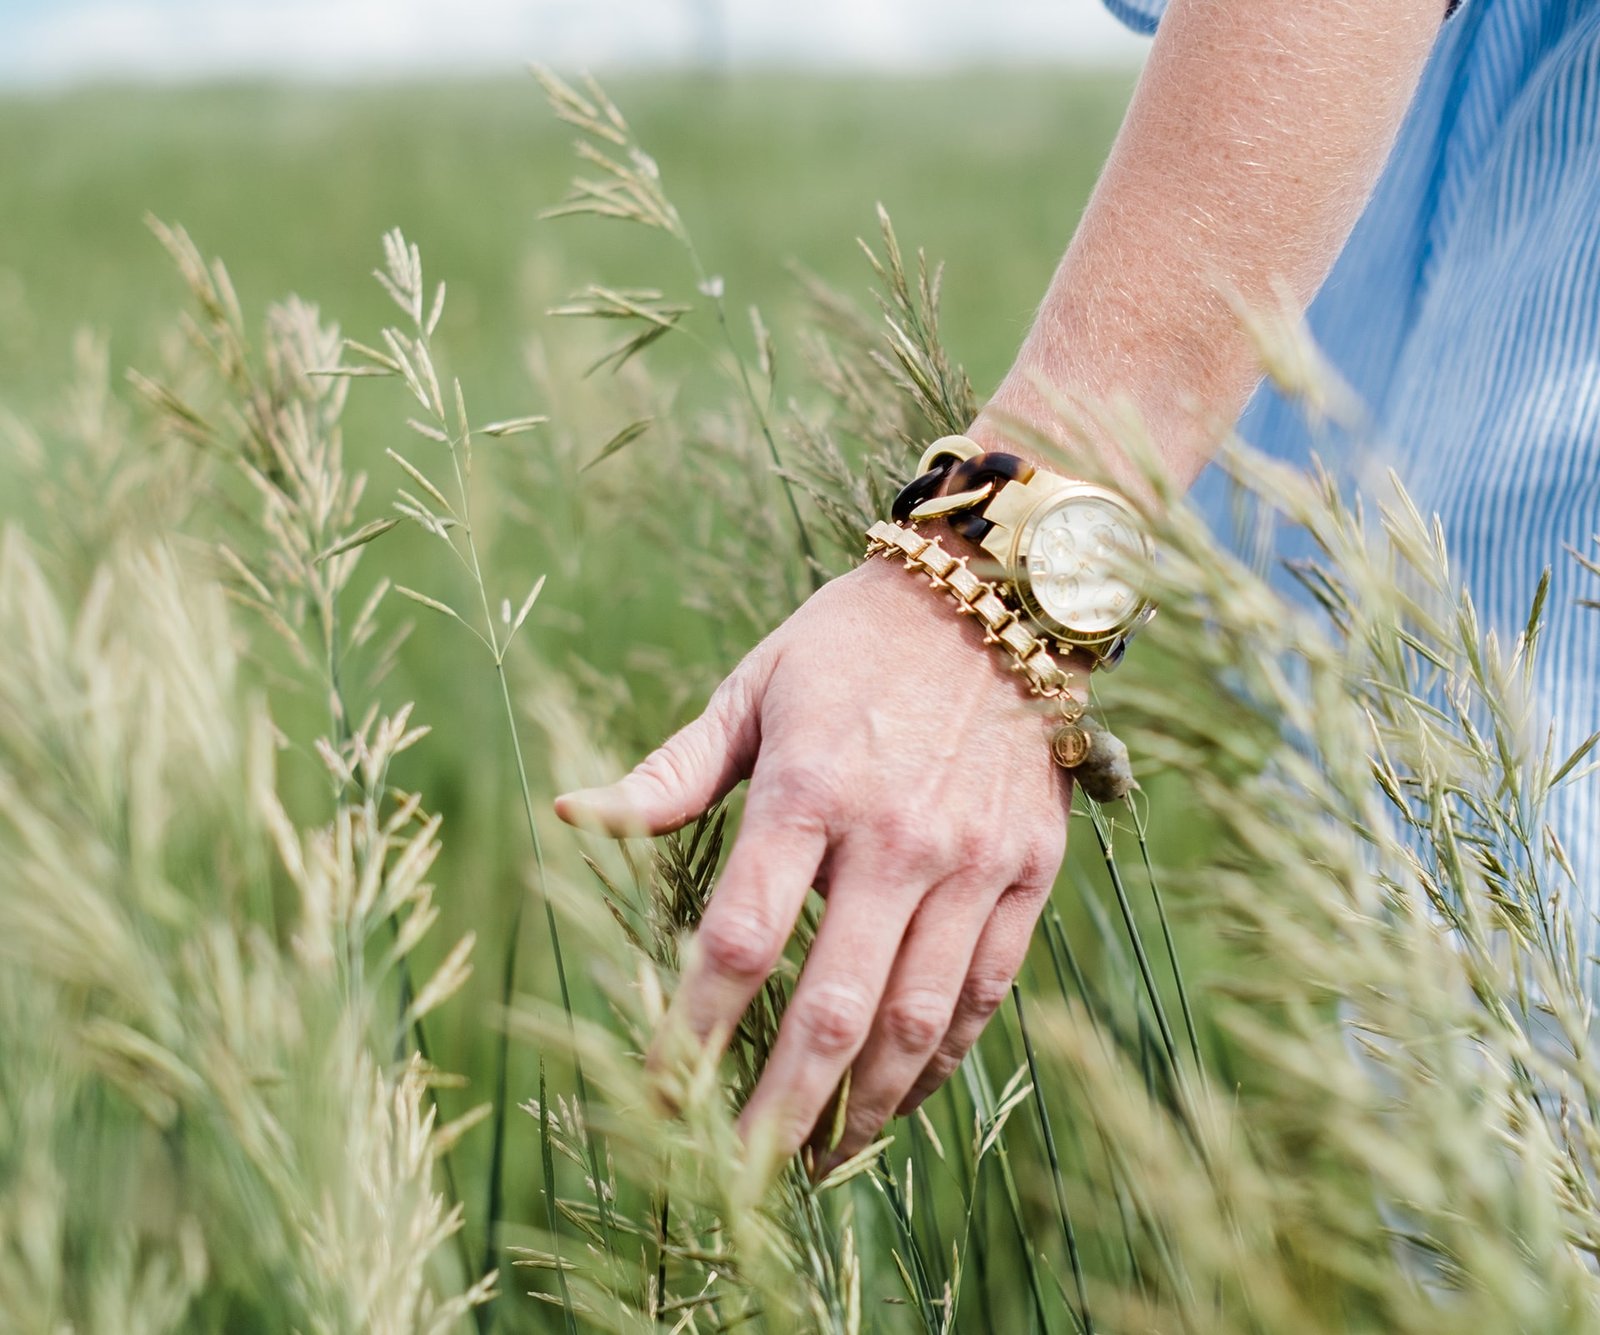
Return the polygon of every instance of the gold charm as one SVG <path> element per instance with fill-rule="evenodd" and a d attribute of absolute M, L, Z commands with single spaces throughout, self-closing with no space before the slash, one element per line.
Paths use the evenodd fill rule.
<path fill-rule="evenodd" d="M 1091 739 L 1086 730 L 1077 723 L 1069 722 L 1061 725 L 1053 732 L 1050 743 L 1052 758 L 1063 768 L 1076 768 L 1088 758 L 1091 748 Z"/>

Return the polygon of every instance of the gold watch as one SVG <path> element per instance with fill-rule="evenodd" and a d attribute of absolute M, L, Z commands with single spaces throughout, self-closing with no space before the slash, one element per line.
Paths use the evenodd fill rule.
<path fill-rule="evenodd" d="M 1132 506 L 1113 490 L 1051 472 L 1010 453 L 986 452 L 966 436 L 948 436 L 934 442 L 923 454 L 916 478 L 897 497 L 893 516 L 902 523 L 944 518 L 955 533 L 971 542 L 998 564 L 1001 579 L 1041 634 L 1067 649 L 1084 651 L 1096 666 L 1112 667 L 1119 661 L 1131 637 L 1154 615 L 1155 606 L 1130 583 L 1126 567 L 1130 560 L 1149 559 L 1150 549 Z"/>

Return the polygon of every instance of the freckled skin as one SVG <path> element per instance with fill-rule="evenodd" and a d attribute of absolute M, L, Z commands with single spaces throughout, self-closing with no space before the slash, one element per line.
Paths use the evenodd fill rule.
<path fill-rule="evenodd" d="M 877 560 L 827 585 L 746 658 L 714 695 L 705 713 L 615 784 L 558 799 L 562 819 L 619 833 L 660 833 L 686 823 L 743 779 L 750 782 L 743 823 L 694 942 L 653 1059 L 659 1062 L 679 1036 L 720 1045 L 777 959 L 811 885 L 827 895 L 827 910 L 766 1070 L 741 1118 L 745 1131 L 766 1120 L 778 1151 L 793 1151 L 811 1137 L 845 1071 L 852 1073 L 848 1116 L 836 1159 L 864 1147 L 893 1113 L 911 1108 L 949 1075 L 1007 993 L 1064 852 L 1070 782 L 1049 757 L 1046 727 L 998 656 L 918 578 Z M 1233 303 L 1306 305 L 1324 279 L 1376 180 L 1444 15 L 1444 0 L 1173 0 L 1108 164 L 1012 370 L 969 432 L 984 449 L 1022 452 L 1042 441 L 1059 447 L 1045 465 L 1147 495 L 1151 485 L 1085 405 L 1123 398 L 1140 410 L 1161 467 L 1179 488 L 1193 481 L 1257 383 L 1257 360 Z M 1089 590 L 1088 611 L 1112 619 L 1112 584 Z"/>

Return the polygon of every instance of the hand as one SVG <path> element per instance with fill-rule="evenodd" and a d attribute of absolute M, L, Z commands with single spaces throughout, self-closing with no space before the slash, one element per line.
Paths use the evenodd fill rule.
<path fill-rule="evenodd" d="M 562 819 L 615 834 L 664 833 L 689 823 L 744 778 L 751 780 L 741 828 L 690 948 L 663 1033 L 681 1028 L 720 1051 L 749 1002 L 777 963 L 811 886 L 826 898 L 827 908 L 766 1067 L 739 1120 L 742 1134 L 769 1117 L 775 1149 L 792 1154 L 810 1138 L 848 1067 L 852 1071 L 844 1139 L 819 1172 L 866 1146 L 892 1115 L 909 1112 L 947 1078 L 1008 994 L 1063 856 L 1072 780 L 1049 757 L 1047 721 L 973 623 L 920 577 L 877 559 L 828 584 L 749 654 L 713 695 L 706 710 L 616 784 L 561 796 L 555 806 Z"/>

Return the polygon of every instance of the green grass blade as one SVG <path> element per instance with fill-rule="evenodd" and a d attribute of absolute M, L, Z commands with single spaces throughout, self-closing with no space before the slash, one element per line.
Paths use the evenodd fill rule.
<path fill-rule="evenodd" d="M 1159 1031 L 1163 1049 L 1175 1076 L 1178 1069 L 1177 1050 L 1163 1000 L 1160 993 L 1113 848 L 1112 829 L 1099 804 L 1089 801 L 1088 806 L 1097 839 L 1130 944 L 1133 950 L 1148 1002 Z"/>
<path fill-rule="evenodd" d="M 1034 1261 L 1035 1253 L 1029 1238 L 1021 1207 L 1020 1195 L 1003 1136 L 993 1153 L 1019 1250 L 1028 1260 L 1026 1272 L 1034 1317 L 1034 1329 L 1048 1331 L 1049 1323 Z M 960 1065 L 974 1106 L 980 1117 L 985 1119 L 994 1112 L 996 1102 L 988 1076 L 975 1051 Z"/>
<path fill-rule="evenodd" d="M 1079 1321 L 1086 1335 L 1094 1335 L 1095 1328 L 1088 1303 L 1085 1280 L 1076 1231 L 1072 1222 L 1059 1156 L 1042 1086 L 1035 1052 L 1027 1026 L 1020 987 L 1012 982 L 1012 1001 L 1033 1089 L 1032 1099 L 1037 1113 L 1051 1171 L 1061 1226 L 1076 1289 Z"/>
<path fill-rule="evenodd" d="M 555 1270 L 567 1335 L 576 1335 L 576 1318 L 564 1266 L 560 1253 L 560 1237 L 556 1205 L 557 1192 L 550 1126 L 550 1111 L 547 1093 L 545 1066 L 541 1058 L 539 1065 L 539 1109 L 541 1161 L 544 1183 L 547 1225 L 555 1261 Z"/>
<path fill-rule="evenodd" d="M 1147 834 L 1147 822 L 1138 811 L 1131 795 L 1126 799 L 1134 823 L 1141 855 L 1174 981 L 1185 1029 L 1196 1071 L 1204 1079 L 1205 1070 L 1202 1060 L 1195 1021 L 1159 883 L 1151 858 Z"/>

